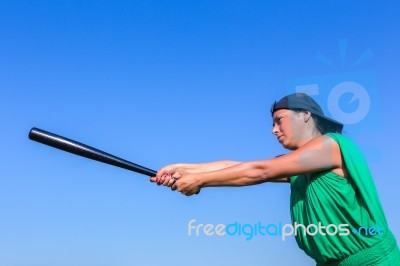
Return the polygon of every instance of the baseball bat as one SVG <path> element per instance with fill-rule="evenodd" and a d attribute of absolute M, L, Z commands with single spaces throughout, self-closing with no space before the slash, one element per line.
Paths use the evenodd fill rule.
<path fill-rule="evenodd" d="M 39 142 L 43 144 L 51 146 L 58 149 L 94 160 L 119 167 L 149 176 L 156 176 L 157 172 L 142 166 L 128 161 L 102 151 L 92 147 L 67 138 L 34 127 L 30 130 L 29 135 L 29 139 Z"/>

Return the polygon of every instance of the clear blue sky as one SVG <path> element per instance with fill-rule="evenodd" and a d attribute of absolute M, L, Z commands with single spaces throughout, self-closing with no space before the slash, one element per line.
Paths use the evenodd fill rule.
<path fill-rule="evenodd" d="M 290 223 L 289 202 L 290 191 L 288 184 L 265 184 L 251 187 L 204 189 L 198 196 L 186 197 L 150 183 L 147 177 L 69 154 L 28 140 L 28 131 L 34 126 L 75 139 L 150 168 L 157 169 L 166 164 L 180 162 L 201 162 L 224 159 L 243 161 L 268 158 L 285 152 L 271 133 L 270 104 L 300 86 L 319 89 L 317 99 L 331 118 L 329 94 L 340 82 L 353 82 L 365 89 L 370 97 L 367 113 L 356 123 L 346 125 L 345 134 L 354 139 L 366 154 L 390 227 L 400 241 L 400 223 L 398 157 L 399 145 L 398 102 L 400 83 L 398 72 L 400 68 L 399 1 L 393 1 L 208 1 L 10 1 L 0 1 L 0 90 L 1 126 L 0 227 L 0 265 L 148 265 L 232 265 L 315 265 L 298 247 L 293 237 L 284 242 L 277 237 L 256 237 L 248 242 L 242 237 L 188 237 L 188 222 L 193 218 L 199 223 Z M 339 101 L 340 110 L 350 113 L 355 112 L 364 101 L 353 101 L 347 92 Z"/>

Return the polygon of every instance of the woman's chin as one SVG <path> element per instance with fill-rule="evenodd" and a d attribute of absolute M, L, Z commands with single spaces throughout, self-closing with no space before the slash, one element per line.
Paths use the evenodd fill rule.
<path fill-rule="evenodd" d="M 286 149 L 291 150 L 295 150 L 296 148 L 296 147 L 287 142 L 281 142 L 281 145 Z"/>
<path fill-rule="evenodd" d="M 281 144 L 285 149 L 289 149 L 289 145 L 288 147 L 287 143 L 281 142 Z"/>

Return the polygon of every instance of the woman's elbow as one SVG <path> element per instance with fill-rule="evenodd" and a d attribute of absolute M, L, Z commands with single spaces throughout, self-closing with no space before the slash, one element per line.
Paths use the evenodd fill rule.
<path fill-rule="evenodd" d="M 268 163 L 265 161 L 257 161 L 253 163 L 252 167 L 250 167 L 248 177 L 248 182 L 254 184 L 258 184 L 266 182 L 273 178 L 271 175 L 270 167 L 268 167 Z"/>

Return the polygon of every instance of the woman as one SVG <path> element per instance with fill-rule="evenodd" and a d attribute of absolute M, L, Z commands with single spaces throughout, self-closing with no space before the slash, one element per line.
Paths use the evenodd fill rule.
<path fill-rule="evenodd" d="M 395 239 L 389 228 L 374 184 L 366 162 L 357 146 L 348 138 L 341 135 L 342 124 L 325 116 L 320 106 L 308 95 L 301 93 L 289 95 L 274 103 L 271 109 L 273 120 L 272 132 L 283 146 L 292 152 L 272 159 L 247 162 L 221 161 L 201 164 L 175 164 L 166 166 L 159 170 L 156 177 L 152 177 L 150 181 L 167 186 L 186 195 L 198 194 L 203 187 L 227 186 L 244 186 L 270 182 L 291 182 L 291 216 L 293 224 L 302 225 L 296 235 L 296 240 L 300 248 L 316 261 L 317 265 L 400 265 L 400 252 Z M 310 234 L 305 228 L 311 225 L 318 225 L 325 229 Z M 329 229 L 336 228 L 346 224 L 347 234 L 341 234 Z"/>

